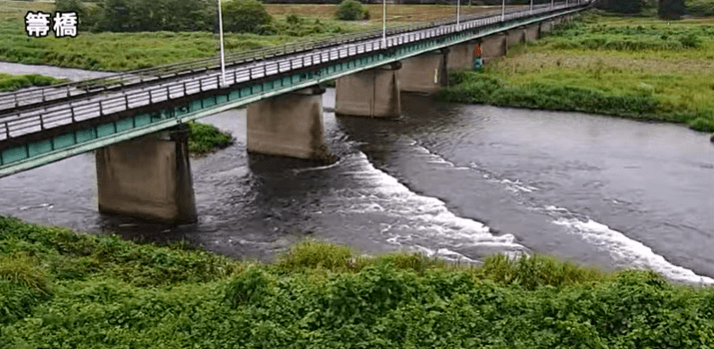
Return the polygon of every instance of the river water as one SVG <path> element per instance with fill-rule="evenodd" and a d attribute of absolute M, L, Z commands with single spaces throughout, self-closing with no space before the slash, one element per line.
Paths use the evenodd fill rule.
<path fill-rule="evenodd" d="M 402 249 L 420 251 L 453 260 L 478 261 L 490 253 L 545 253 L 605 268 L 633 267 L 651 268 L 676 281 L 714 285 L 714 148 L 707 136 L 677 125 L 645 123 L 592 115 L 440 103 L 423 96 L 403 94 L 404 115 L 399 121 L 336 116 L 328 111 L 323 114 L 327 144 L 340 159 L 335 165 L 321 166 L 297 160 L 246 155 L 246 109 L 232 110 L 202 119 L 232 133 L 237 141 L 231 147 L 191 161 L 199 220 L 198 224 L 170 227 L 96 213 L 96 175 L 93 154 L 82 154 L 53 164 L 0 179 L 0 213 L 35 222 L 65 226 L 98 233 L 115 232 L 127 238 L 158 241 L 185 239 L 209 250 L 240 259 L 269 260 L 306 236 L 354 247 L 362 253 L 374 254 Z M 322 101 L 327 110 L 334 106 L 334 90 L 328 89 Z M 37 68 L 38 73 L 53 75 Z"/>

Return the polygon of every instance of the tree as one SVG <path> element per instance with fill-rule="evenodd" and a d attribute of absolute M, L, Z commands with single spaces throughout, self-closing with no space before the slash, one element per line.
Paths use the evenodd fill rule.
<path fill-rule="evenodd" d="M 354 20 L 369 19 L 369 13 L 367 9 L 358 1 L 354 0 L 345 0 L 339 5 L 337 13 L 335 14 L 337 19 L 344 20 Z"/>
<path fill-rule="evenodd" d="M 640 13 L 642 9 L 642 4 L 641 0 L 603 0 L 598 2 L 597 7 L 608 11 L 622 13 L 632 14 L 636 13 Z"/>
<path fill-rule="evenodd" d="M 264 6 L 261 2 L 254 0 L 233 0 L 222 3 L 223 22 L 224 30 L 232 32 L 252 32 L 256 33 L 260 31 L 261 26 L 268 24 L 272 21 L 272 17 L 267 12 Z"/>
<path fill-rule="evenodd" d="M 661 19 L 678 19 L 687 12 L 686 11 L 684 3 L 684 0 L 659 0 L 659 9 L 658 13 Z"/>

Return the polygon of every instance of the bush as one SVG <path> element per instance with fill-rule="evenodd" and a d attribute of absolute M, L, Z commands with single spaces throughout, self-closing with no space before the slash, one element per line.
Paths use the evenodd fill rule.
<path fill-rule="evenodd" d="M 340 20 L 354 20 L 369 19 L 369 13 L 367 9 L 358 1 L 354 0 L 345 0 L 340 4 L 336 13 L 336 18 Z"/>
<path fill-rule="evenodd" d="M 231 135 L 223 132 L 211 125 L 191 121 L 188 123 L 190 134 L 188 142 L 189 151 L 194 153 L 201 154 L 209 152 L 217 148 L 221 149 L 226 147 L 233 143 L 233 139 Z"/>
<path fill-rule="evenodd" d="M 714 16 L 714 0 L 691 0 L 687 1 L 686 5 L 688 13 L 695 16 Z"/>
<path fill-rule="evenodd" d="M 684 0 L 660 0 L 659 5 L 659 9 L 658 13 L 660 18 L 667 19 L 678 19 L 685 14 Z"/>
<path fill-rule="evenodd" d="M 264 6 L 261 2 L 254 0 L 232 0 L 222 4 L 223 25 L 225 31 L 234 32 L 240 32 L 259 33 L 261 26 L 269 24 L 273 19 L 267 12 Z"/>

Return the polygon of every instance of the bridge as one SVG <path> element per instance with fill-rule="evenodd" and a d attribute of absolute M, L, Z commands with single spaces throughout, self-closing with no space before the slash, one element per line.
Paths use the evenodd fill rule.
<path fill-rule="evenodd" d="M 177 223 L 197 221 L 187 145 L 186 122 L 247 105 L 247 149 L 251 152 L 308 159 L 326 156 L 322 124 L 322 82 L 336 80 L 336 114 L 372 117 L 396 117 L 401 112 L 400 91 L 431 93 L 448 84 L 448 70 L 472 67 L 475 47 L 480 45 L 485 63 L 508 52 L 509 46 L 533 40 L 591 5 L 589 1 L 569 1 L 467 17 L 439 19 L 424 23 L 389 28 L 385 37 L 378 31 L 341 36 L 325 41 L 313 41 L 252 51 L 227 57 L 225 76 L 215 58 L 200 60 L 117 74 L 103 78 L 10 93 L 0 94 L 0 178 L 86 152 L 96 151 L 99 211 Z"/>

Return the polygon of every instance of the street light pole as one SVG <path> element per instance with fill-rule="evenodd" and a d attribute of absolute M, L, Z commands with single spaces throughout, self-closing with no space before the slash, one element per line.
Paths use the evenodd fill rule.
<path fill-rule="evenodd" d="M 385 49 L 386 47 L 386 0 L 383 0 L 383 33 L 382 42 Z"/>
<path fill-rule="evenodd" d="M 459 29 L 460 17 L 460 0 L 457 0 L 457 19 L 456 24 L 457 30 Z"/>
<path fill-rule="evenodd" d="M 221 60 L 222 80 L 222 84 L 225 88 L 226 84 L 225 60 L 224 51 L 223 34 L 222 19 L 221 0 L 218 0 L 218 5 L 219 25 L 220 47 Z"/>
<path fill-rule="evenodd" d="M 504 21 L 505 19 L 505 0 L 503 0 L 502 3 L 502 12 L 501 21 Z"/>
<path fill-rule="evenodd" d="M 530 7 L 530 12 L 532 15 L 533 9 L 533 0 L 531 0 Z"/>
<path fill-rule="evenodd" d="M 554 8 L 554 0 L 552 0 L 551 3 L 551 8 Z"/>

